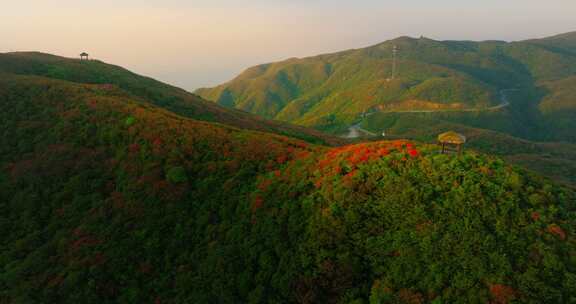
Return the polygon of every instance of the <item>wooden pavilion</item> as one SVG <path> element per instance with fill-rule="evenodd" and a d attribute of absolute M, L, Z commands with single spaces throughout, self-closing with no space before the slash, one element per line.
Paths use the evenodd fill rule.
<path fill-rule="evenodd" d="M 85 52 L 84 52 L 80 54 L 80 60 L 89 60 L 89 55 Z"/>
<path fill-rule="evenodd" d="M 442 148 L 441 154 L 452 152 L 457 152 L 459 155 L 462 151 L 462 147 L 466 142 L 466 137 L 463 135 L 453 131 L 449 131 L 441 134 L 438 137 L 438 141 Z"/>

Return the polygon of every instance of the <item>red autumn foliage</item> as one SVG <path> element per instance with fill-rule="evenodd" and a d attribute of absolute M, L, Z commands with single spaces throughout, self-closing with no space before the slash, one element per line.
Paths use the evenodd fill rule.
<path fill-rule="evenodd" d="M 394 151 L 400 152 L 405 160 L 408 154 L 415 158 L 420 154 L 413 144 L 406 141 L 382 141 L 384 142 L 357 144 L 358 145 L 343 146 L 331 149 L 324 154 L 324 156 L 318 159 L 315 167 L 319 171 L 313 183 L 316 188 L 332 185 L 326 182 L 329 178 L 335 176 L 339 176 L 346 173 L 343 177 L 345 186 L 351 186 L 353 177 L 357 174 L 360 165 L 381 159 L 388 156 Z M 305 178 L 301 172 L 297 172 L 298 178 Z M 409 146 L 410 150 L 406 150 Z"/>
<path fill-rule="evenodd" d="M 353 170 L 351 171 L 344 176 L 346 178 L 350 179 L 354 177 L 357 173 L 357 171 L 355 170 Z"/>
<path fill-rule="evenodd" d="M 333 170 L 333 171 L 335 174 L 339 174 L 343 171 L 342 170 L 341 166 L 337 165 L 336 165 Z"/>
<path fill-rule="evenodd" d="M 101 84 L 97 86 L 102 90 L 110 91 L 115 89 L 115 86 L 112 84 Z"/>
<path fill-rule="evenodd" d="M 206 166 L 206 170 L 211 173 L 212 173 L 218 170 L 218 164 L 215 162 L 208 162 Z"/>
<path fill-rule="evenodd" d="M 269 160 L 266 164 L 265 169 L 266 167 L 266 171 L 271 171 L 275 168 L 277 164 L 272 160 Z"/>
<path fill-rule="evenodd" d="M 163 144 L 163 142 L 161 138 L 156 138 L 152 141 L 152 145 L 156 147 L 161 147 Z"/>
<path fill-rule="evenodd" d="M 388 155 L 389 153 L 389 151 L 385 148 L 380 148 L 382 149 L 378 149 L 377 154 L 378 152 L 378 155 L 382 157 Z"/>
<path fill-rule="evenodd" d="M 534 221 L 538 221 L 540 218 L 540 214 L 537 212 L 532 212 L 531 217 Z"/>
<path fill-rule="evenodd" d="M 298 159 L 302 159 L 307 158 L 310 154 L 310 152 L 308 151 L 303 150 L 303 151 L 298 152 L 296 155 L 296 156 Z"/>
<path fill-rule="evenodd" d="M 562 240 L 565 240 L 566 238 L 566 234 L 564 230 L 562 228 L 555 224 L 552 224 L 548 226 L 547 231 L 552 234 L 557 236 L 558 237 Z"/>
<path fill-rule="evenodd" d="M 429 221 L 422 222 L 416 225 L 416 231 L 420 232 L 424 232 L 432 226 L 432 221 L 427 220 Z"/>
<path fill-rule="evenodd" d="M 163 152 L 164 144 L 163 140 L 160 138 L 154 138 L 151 144 L 153 153 L 157 154 L 161 154 Z"/>
<path fill-rule="evenodd" d="M 332 160 L 329 158 L 321 160 L 320 160 L 318 164 L 318 167 L 322 170 L 327 167 L 332 163 Z"/>
<path fill-rule="evenodd" d="M 95 100 L 91 100 L 87 102 L 87 104 L 90 108 L 95 109 L 97 105 L 97 101 Z"/>
<path fill-rule="evenodd" d="M 408 149 L 408 153 L 411 157 L 415 157 L 419 156 L 419 152 L 417 150 L 413 149 L 409 150 Z"/>
<path fill-rule="evenodd" d="M 419 304 L 424 303 L 424 299 L 423 295 L 417 292 L 415 292 L 409 289 L 403 288 L 404 289 L 400 289 L 398 293 L 398 297 L 401 303 L 412 304 Z"/>
<path fill-rule="evenodd" d="M 315 183 L 315 187 L 317 188 L 321 188 L 322 186 L 323 181 L 321 177 L 320 179 L 318 179 Z"/>
<path fill-rule="evenodd" d="M 345 185 L 348 187 L 352 186 L 353 178 L 357 173 L 356 169 L 355 169 L 351 171 L 344 176 L 343 181 L 344 185 Z"/>
<path fill-rule="evenodd" d="M 254 212 L 263 206 L 264 201 L 262 197 L 260 196 L 256 196 L 253 202 L 252 207 L 252 212 Z"/>
<path fill-rule="evenodd" d="M 73 251 L 85 246 L 91 246 L 98 245 L 102 242 L 101 241 L 90 236 L 85 236 L 80 238 L 75 241 L 70 245 L 70 249 Z"/>
<path fill-rule="evenodd" d="M 271 180 L 265 179 L 258 184 L 257 188 L 261 191 L 266 191 L 271 184 L 272 182 Z"/>
<path fill-rule="evenodd" d="M 285 163 L 288 159 L 288 156 L 284 154 L 280 154 L 277 158 L 276 162 L 280 164 L 281 164 Z"/>
<path fill-rule="evenodd" d="M 493 300 L 491 303 L 496 304 L 506 304 L 515 299 L 516 295 L 516 291 L 511 287 L 501 284 L 491 284 L 489 287 Z"/>
<path fill-rule="evenodd" d="M 295 146 L 301 149 L 305 149 L 308 148 L 308 144 L 304 142 L 300 141 L 297 141 L 293 143 Z"/>

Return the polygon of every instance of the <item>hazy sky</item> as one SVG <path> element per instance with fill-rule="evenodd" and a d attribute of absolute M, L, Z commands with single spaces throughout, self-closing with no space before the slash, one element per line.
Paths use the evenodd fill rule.
<path fill-rule="evenodd" d="M 72 57 L 84 51 L 97 58 L 190 90 L 203 86 L 214 85 L 228 80 L 249 66 L 292 57 L 300 57 L 366 46 L 402 35 L 424 36 L 436 39 L 484 39 L 517 40 L 539 37 L 576 30 L 576 0 L 353 0 L 176 0 L 17 0 L 0 0 L 0 52 L 34 50 Z"/>

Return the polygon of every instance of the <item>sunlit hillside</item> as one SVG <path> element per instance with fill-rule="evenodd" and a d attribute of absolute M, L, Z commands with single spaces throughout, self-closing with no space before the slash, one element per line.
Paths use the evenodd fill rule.
<path fill-rule="evenodd" d="M 343 140 L 313 130 L 297 126 L 264 119 L 246 112 L 219 107 L 193 94 L 150 78 L 138 75 L 118 66 L 111 65 L 97 60 L 82 61 L 42 53 L 26 52 L 0 54 L 0 72 L 19 75 L 33 75 L 65 80 L 77 83 L 107 85 L 113 87 L 117 87 L 134 98 L 143 100 L 181 115 L 199 120 L 222 123 L 238 127 L 293 136 L 316 143 L 341 144 Z"/>
<path fill-rule="evenodd" d="M 197 90 L 199 95 L 225 106 L 245 110 L 267 117 L 299 124 L 338 134 L 344 133 L 347 128 L 361 119 L 363 113 L 418 112 L 448 112 L 465 117 L 475 113 L 484 116 L 484 120 L 476 120 L 476 125 L 533 140 L 546 140 L 552 137 L 557 140 L 576 141 L 573 133 L 576 109 L 573 80 L 576 74 L 575 34 L 569 33 L 544 39 L 515 42 L 491 41 L 437 41 L 432 39 L 403 37 L 369 47 L 328 54 L 261 65 L 248 69 L 232 80 L 214 88 Z M 493 126 L 493 119 L 516 120 L 530 130 L 517 131 Z M 505 94 L 521 95 L 510 108 Z"/>

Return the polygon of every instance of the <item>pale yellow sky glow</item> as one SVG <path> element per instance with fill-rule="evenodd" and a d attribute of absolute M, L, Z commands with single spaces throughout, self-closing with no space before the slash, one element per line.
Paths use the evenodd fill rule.
<path fill-rule="evenodd" d="M 398 4 L 392 1 L 359 0 L 354 2 L 318 0 L 269 1 L 257 0 L 238 1 L 226 0 L 202 1 L 137 1 L 133 0 L 119 1 L 21 0 L 16 2 L 2 0 L 0 15 L 0 52 L 34 50 L 72 57 L 83 51 L 107 62 L 124 66 L 135 71 L 190 90 L 202 86 L 212 85 L 228 80 L 245 68 L 257 64 L 293 57 L 299 57 L 365 46 L 401 35 L 424 36 L 439 39 L 491 39 L 514 40 L 536 37 L 576 30 L 576 1 L 559 0 L 555 1 L 513 0 L 502 1 L 408 0 Z"/>

